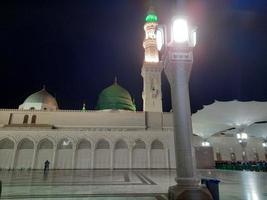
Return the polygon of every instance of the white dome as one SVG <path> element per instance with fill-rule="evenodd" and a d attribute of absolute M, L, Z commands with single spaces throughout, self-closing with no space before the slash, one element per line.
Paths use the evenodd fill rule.
<path fill-rule="evenodd" d="M 45 88 L 43 88 L 43 89 L 27 97 L 23 104 L 19 106 L 19 109 L 30 110 L 28 109 L 41 110 L 54 110 L 58 109 L 58 105 L 56 100 L 51 94 L 47 92 Z"/>

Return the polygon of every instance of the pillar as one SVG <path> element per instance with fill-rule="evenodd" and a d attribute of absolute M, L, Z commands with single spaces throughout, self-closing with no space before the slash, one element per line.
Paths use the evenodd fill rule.
<path fill-rule="evenodd" d="M 114 167 L 114 148 L 115 147 L 111 146 L 110 157 L 110 169 L 113 169 Z"/>
<path fill-rule="evenodd" d="M 56 157 L 57 149 L 56 145 L 54 145 L 53 150 L 52 163 L 52 169 L 55 169 L 56 167 Z"/>
<path fill-rule="evenodd" d="M 12 158 L 11 169 L 15 169 L 15 166 L 17 154 L 17 150 L 18 146 L 16 146 L 19 144 L 14 145 L 14 148 Z"/>
<path fill-rule="evenodd" d="M 36 144 L 35 143 L 34 148 L 32 159 L 31 169 L 34 169 L 35 167 L 36 160 L 37 154 L 38 149 L 36 148 L 38 148 Z"/>
<path fill-rule="evenodd" d="M 91 155 L 91 169 L 94 169 L 94 160 L 95 152 L 95 148 L 92 148 Z"/>
<path fill-rule="evenodd" d="M 147 145 L 147 168 L 150 169 L 151 167 L 151 145 Z"/>
<path fill-rule="evenodd" d="M 132 169 L 132 156 L 133 150 L 133 146 L 131 146 L 133 145 L 129 146 L 129 169 Z"/>
<path fill-rule="evenodd" d="M 165 150 L 165 155 L 166 159 L 165 160 L 166 164 L 166 168 L 169 169 L 170 168 L 170 164 L 169 161 L 170 163 L 169 158 L 169 150 L 167 147 Z"/>
<path fill-rule="evenodd" d="M 72 155 L 72 169 L 75 169 L 75 165 L 76 155 L 76 149 L 77 151 L 76 147 L 77 146 L 73 144 Z"/>

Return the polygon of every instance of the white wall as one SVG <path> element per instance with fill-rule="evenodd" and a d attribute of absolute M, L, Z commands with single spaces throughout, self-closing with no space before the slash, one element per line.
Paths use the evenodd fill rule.
<path fill-rule="evenodd" d="M 0 168 L 3 169 L 7 169 L 11 168 L 12 161 L 13 155 L 14 150 L 12 149 L 0 149 Z"/>
<path fill-rule="evenodd" d="M 129 150 L 127 149 L 115 149 L 114 152 L 114 168 L 129 168 Z"/>
<path fill-rule="evenodd" d="M 147 150 L 145 149 L 133 149 L 133 151 L 132 155 L 133 159 L 132 164 L 133 162 L 133 168 L 146 168 L 148 167 Z"/>
<path fill-rule="evenodd" d="M 104 169 L 107 168 L 105 169 L 110 169 L 111 167 L 111 157 L 110 159 L 111 150 L 109 149 L 97 149 L 96 148 L 95 153 L 94 168 Z"/>
<path fill-rule="evenodd" d="M 50 163 L 49 168 L 52 168 L 53 164 L 52 162 L 53 156 L 53 149 L 40 149 L 40 151 L 39 149 L 36 157 L 35 168 L 36 169 L 44 169 L 44 164 L 47 159 Z"/>
<path fill-rule="evenodd" d="M 92 153 L 90 149 L 78 149 L 76 152 L 76 157 L 75 168 L 78 169 L 87 169 L 91 168 L 91 164 L 92 160 L 91 155 Z"/>
<path fill-rule="evenodd" d="M 57 152 L 55 168 L 58 169 L 72 169 L 72 160 L 73 150 L 71 149 L 58 149 Z"/>
<path fill-rule="evenodd" d="M 20 168 L 26 169 L 31 168 L 33 157 L 33 149 L 21 149 L 17 151 L 17 159 L 15 167 L 17 169 L 22 169 Z"/>
<path fill-rule="evenodd" d="M 151 149 L 151 155 L 150 153 L 151 157 L 151 168 L 166 168 L 166 160 L 165 156 L 166 154 L 164 150 L 165 149 Z"/>

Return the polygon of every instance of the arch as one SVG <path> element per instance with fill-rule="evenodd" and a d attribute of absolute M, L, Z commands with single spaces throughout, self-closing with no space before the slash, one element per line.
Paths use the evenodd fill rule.
<path fill-rule="evenodd" d="M 23 119 L 23 124 L 27 124 L 28 123 L 29 115 L 25 115 Z"/>
<path fill-rule="evenodd" d="M 151 143 L 151 149 L 164 149 L 164 146 L 162 142 L 157 139 L 155 140 Z"/>
<path fill-rule="evenodd" d="M 52 165 L 53 151 L 53 149 L 54 145 L 52 141 L 46 138 L 45 138 L 41 140 L 40 140 L 37 146 L 37 151 L 35 165 L 34 167 L 37 169 L 43 169 L 44 165 L 44 163 L 47 159 L 49 161 L 51 165 Z"/>
<path fill-rule="evenodd" d="M 127 143 L 124 140 L 120 139 L 115 143 L 114 156 L 114 168 L 129 168 L 129 151 Z"/>
<path fill-rule="evenodd" d="M 72 141 L 71 140 L 67 138 L 64 138 L 60 140 L 57 145 L 57 149 L 72 149 L 73 145 L 72 146 Z"/>
<path fill-rule="evenodd" d="M 150 163 L 151 168 L 165 168 L 166 166 L 166 154 L 164 150 L 164 146 L 162 142 L 160 140 L 156 139 L 151 143 L 151 149 L 150 158 L 151 156 Z"/>
<path fill-rule="evenodd" d="M 15 144 L 12 140 L 8 138 L 5 138 L 1 140 L 0 143 L 0 149 L 14 149 Z"/>
<path fill-rule="evenodd" d="M 109 149 L 110 147 L 110 145 L 108 141 L 104 139 L 102 139 L 98 141 L 96 145 L 96 149 Z"/>
<path fill-rule="evenodd" d="M 218 161 L 222 161 L 222 157 L 220 152 L 216 152 L 216 160 Z"/>
<path fill-rule="evenodd" d="M 3 138 L 5 139 L 0 140 L 0 168 L 4 169 L 8 169 L 11 168 L 13 155 L 14 151 L 15 142 L 8 138 Z"/>
<path fill-rule="evenodd" d="M 236 155 L 233 151 L 232 153 L 231 151 L 230 156 L 231 161 L 234 161 L 235 163 L 236 159 Z"/>
<path fill-rule="evenodd" d="M 55 163 L 55 169 L 70 169 L 72 168 L 73 150 L 73 142 L 68 138 L 63 138 L 58 142 L 57 147 Z"/>
<path fill-rule="evenodd" d="M 35 115 L 33 115 L 31 119 L 31 124 L 36 124 L 37 116 Z"/>
<path fill-rule="evenodd" d="M 77 147 L 75 159 L 75 168 L 78 169 L 87 169 L 91 167 L 91 155 L 92 149 L 91 142 L 86 139 L 81 139 L 78 144 Z"/>
<path fill-rule="evenodd" d="M 34 142 L 31 140 L 27 138 L 24 138 L 19 142 L 17 150 L 18 149 L 33 149 L 34 147 Z"/>
<path fill-rule="evenodd" d="M 128 149 L 128 145 L 127 144 L 124 140 L 121 139 L 119 140 L 115 143 L 115 149 Z"/>
<path fill-rule="evenodd" d="M 148 159 L 147 158 L 147 153 L 146 146 L 145 142 L 139 139 L 137 140 L 136 140 L 133 148 L 132 157 L 132 164 L 133 168 L 147 168 Z"/>
<path fill-rule="evenodd" d="M 80 140 L 77 146 L 77 149 L 91 149 L 91 142 L 85 139 L 81 139 L 83 140 Z"/>
<path fill-rule="evenodd" d="M 259 156 L 258 152 L 254 152 L 253 156 L 253 160 L 257 162 L 259 161 Z"/>
<path fill-rule="evenodd" d="M 100 139 L 97 143 L 95 148 L 94 165 L 95 168 L 110 168 L 111 166 L 111 156 L 110 145 L 108 141 L 104 139 Z"/>
<path fill-rule="evenodd" d="M 134 149 L 146 149 L 146 146 L 145 142 L 139 139 L 137 140 L 136 140 L 134 145 Z"/>
<path fill-rule="evenodd" d="M 54 146 L 52 141 L 46 138 L 44 139 L 43 139 L 39 142 L 38 147 L 38 149 L 53 149 L 53 145 Z"/>
<path fill-rule="evenodd" d="M 15 168 L 20 169 L 26 169 L 31 168 L 32 164 L 34 148 L 34 142 L 31 140 L 27 138 L 23 138 L 19 143 L 17 147 L 16 161 Z"/>

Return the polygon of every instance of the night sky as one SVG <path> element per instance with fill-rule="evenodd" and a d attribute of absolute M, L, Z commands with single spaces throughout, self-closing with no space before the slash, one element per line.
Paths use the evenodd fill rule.
<path fill-rule="evenodd" d="M 92 1 L 87 0 L 67 2 L 42 0 L 31 3 L 23 2 L 1 1 L 0 6 L 1 17 L 0 40 L 0 87 L 1 93 L 0 108 L 17 108 L 27 96 L 41 89 L 44 84 L 48 91 L 56 97 L 61 109 L 81 109 L 84 100 L 88 109 L 94 109 L 96 105 L 98 94 L 106 87 L 112 84 L 115 76 L 118 76 L 118 83 L 129 91 L 135 99 L 138 110 L 142 110 L 142 78 L 140 74 L 144 55 L 142 44 L 144 36 L 143 25 L 149 4 L 149 0 L 126 0 L 106 1 L 102 0 Z M 211 103 L 215 100 L 230 100 L 237 99 L 242 101 L 255 100 L 267 102 L 267 0 L 223 0 L 219 1 L 209 0 L 189 0 L 186 4 L 186 9 L 192 23 L 198 27 L 198 44 L 194 51 L 194 63 L 190 83 L 190 90 L 192 110 L 194 112 L 203 106 Z M 175 1 L 167 0 L 155 0 L 154 4 L 157 10 L 160 23 L 167 24 L 173 14 Z M 162 76 L 163 102 L 164 111 L 170 111 L 170 90 L 164 72 Z"/>

